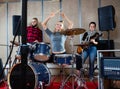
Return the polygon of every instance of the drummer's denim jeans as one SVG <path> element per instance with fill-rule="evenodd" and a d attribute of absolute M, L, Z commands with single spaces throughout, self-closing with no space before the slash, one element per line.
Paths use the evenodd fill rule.
<path fill-rule="evenodd" d="M 78 57 L 82 57 L 78 59 L 81 59 L 83 64 L 84 64 L 87 58 L 89 57 L 89 75 L 90 79 L 92 77 L 94 77 L 94 62 L 96 58 L 97 54 L 97 47 L 95 46 L 90 46 L 86 49 L 84 49 L 83 53 L 79 55 L 82 55 Z"/>

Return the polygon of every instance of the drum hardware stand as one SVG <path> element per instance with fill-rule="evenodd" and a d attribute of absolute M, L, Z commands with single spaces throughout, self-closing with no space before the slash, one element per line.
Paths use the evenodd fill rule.
<path fill-rule="evenodd" d="M 61 78 L 60 79 L 62 85 L 65 79 L 65 73 L 63 65 L 61 63 L 60 68 L 60 76 Z M 61 87 L 61 86 L 60 85 L 60 87 Z"/>
<path fill-rule="evenodd" d="M 60 89 L 64 89 L 64 87 L 67 82 L 70 78 L 71 76 L 72 78 L 72 89 L 74 89 L 74 82 L 73 77 L 75 77 L 75 79 L 79 80 L 81 83 L 85 88 L 85 89 L 89 89 L 85 86 L 82 76 L 77 76 L 74 72 L 74 68 L 75 58 L 75 54 L 73 48 L 73 37 L 75 36 L 71 36 L 70 42 L 72 47 L 72 68 L 71 73 L 65 80 L 62 84 L 60 88 Z M 76 89 L 80 89 L 78 88 L 82 86 L 80 86 Z"/>
<path fill-rule="evenodd" d="M 58 64 L 59 67 L 60 65 L 60 79 L 61 85 L 64 81 L 65 77 L 64 67 L 63 64 Z M 52 82 L 55 81 L 56 77 L 55 77 Z M 54 55 L 54 59 L 55 61 L 55 57 Z"/>
<path fill-rule="evenodd" d="M 44 82 L 40 81 L 39 80 L 38 89 L 43 89 L 43 83 Z"/>
<path fill-rule="evenodd" d="M 12 64 L 13 67 L 14 65 L 15 64 L 16 64 L 18 60 L 17 60 L 16 56 Z M 20 58 L 19 61 L 20 63 Z"/>

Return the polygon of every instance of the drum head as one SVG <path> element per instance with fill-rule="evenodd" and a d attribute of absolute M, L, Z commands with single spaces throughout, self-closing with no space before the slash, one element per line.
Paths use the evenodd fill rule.
<path fill-rule="evenodd" d="M 49 60 L 49 56 L 45 55 L 37 54 L 35 56 L 34 54 L 34 59 L 37 61 L 43 61 L 44 62 Z"/>
<path fill-rule="evenodd" d="M 26 89 L 35 89 L 36 84 L 35 86 L 36 83 L 35 79 L 36 79 L 33 71 L 30 66 L 26 65 L 25 66 L 24 68 L 26 68 L 26 70 L 23 76 L 22 71 L 22 65 L 20 64 L 16 64 L 12 69 L 10 72 L 10 75 L 8 77 L 8 82 L 11 84 L 9 84 L 11 88 L 12 89 L 23 89 L 23 82 L 25 82 L 24 86 L 25 85 L 24 87 L 26 87 Z"/>

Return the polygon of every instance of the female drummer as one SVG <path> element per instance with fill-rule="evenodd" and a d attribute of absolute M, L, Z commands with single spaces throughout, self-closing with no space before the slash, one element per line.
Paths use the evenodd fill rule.
<path fill-rule="evenodd" d="M 49 37 L 50 39 L 52 51 L 52 54 L 50 59 L 49 62 L 53 62 L 53 59 L 55 58 L 53 58 L 55 54 L 62 54 L 66 52 L 65 48 L 65 44 L 66 38 L 67 36 L 63 34 L 60 33 L 63 31 L 64 31 L 64 22 L 62 21 L 58 21 L 55 26 L 53 33 L 47 26 L 48 21 L 52 18 L 58 13 L 54 12 L 51 12 L 53 13 L 49 13 L 51 14 L 44 20 L 42 24 L 43 26 L 43 28 Z M 67 21 L 68 24 L 67 29 L 71 29 L 73 26 L 73 24 L 64 13 L 62 13 L 60 14 L 63 19 Z"/>

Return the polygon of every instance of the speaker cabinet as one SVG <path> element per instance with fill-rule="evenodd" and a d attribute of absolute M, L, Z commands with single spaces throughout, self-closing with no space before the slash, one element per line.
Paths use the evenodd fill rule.
<path fill-rule="evenodd" d="M 115 10 L 113 6 L 111 5 L 107 6 L 98 8 L 98 12 L 99 26 L 99 30 L 102 31 L 114 30 L 115 26 L 116 26 L 114 16 L 115 18 Z"/>
<path fill-rule="evenodd" d="M 21 34 L 20 26 L 21 24 L 21 16 L 17 15 L 13 15 L 13 19 L 12 17 L 13 23 L 13 35 L 16 36 L 14 35 L 18 36 L 16 35 L 20 36 Z"/>

